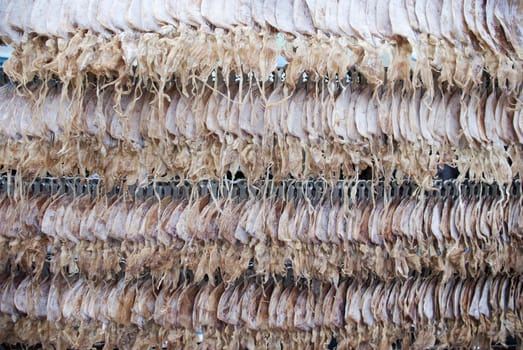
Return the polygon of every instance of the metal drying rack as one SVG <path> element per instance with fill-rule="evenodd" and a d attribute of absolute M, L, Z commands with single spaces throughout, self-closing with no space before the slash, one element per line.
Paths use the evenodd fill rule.
<path fill-rule="evenodd" d="M 265 180 L 251 183 L 245 179 L 221 179 L 203 180 L 196 182 L 189 180 L 154 181 L 144 186 L 132 185 L 117 185 L 107 191 L 101 179 L 97 178 L 67 177 L 40 177 L 30 181 L 21 181 L 23 188 L 23 193 L 36 194 L 55 194 L 90 195 L 95 196 L 100 194 L 117 195 L 125 193 L 139 199 L 145 199 L 153 197 L 161 199 L 170 197 L 180 200 L 187 199 L 194 195 L 201 197 L 209 194 L 214 198 L 236 198 L 241 200 L 270 197 L 291 200 L 307 199 L 316 203 L 325 198 L 329 198 L 334 201 L 353 200 L 360 201 L 364 200 L 397 199 L 418 195 L 435 198 L 455 198 L 459 196 L 464 196 L 477 198 L 489 196 L 499 198 L 515 197 L 521 199 L 523 190 L 521 179 L 517 179 L 508 185 L 502 185 L 468 181 L 448 180 L 434 180 L 432 189 L 428 190 L 420 188 L 413 181 L 405 181 L 401 182 L 393 181 L 386 182 L 382 180 L 344 180 L 328 181 L 323 179 L 303 180 L 288 179 L 284 180 Z M 0 191 L 5 193 L 14 194 L 21 183 L 13 181 L 13 176 L 3 175 L 0 178 Z"/>

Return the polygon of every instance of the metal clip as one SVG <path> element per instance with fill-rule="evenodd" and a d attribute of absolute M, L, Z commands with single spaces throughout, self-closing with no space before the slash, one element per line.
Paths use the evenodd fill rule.
<path fill-rule="evenodd" d="M 229 197 L 230 186 L 226 185 L 222 185 L 222 186 L 218 188 L 221 196 L 227 198 Z"/>
<path fill-rule="evenodd" d="M 456 185 L 452 180 L 445 180 L 443 183 L 443 187 L 445 192 L 443 196 L 445 198 L 454 198 L 456 197 L 458 193 Z"/>
<path fill-rule="evenodd" d="M 208 195 L 208 191 L 207 180 L 202 180 L 197 184 L 198 194 L 201 196 L 199 197 L 203 197 L 207 195 Z"/>
<path fill-rule="evenodd" d="M 156 193 L 156 188 L 154 184 L 152 183 L 149 185 L 145 186 L 144 185 L 142 189 L 143 197 L 144 200 L 148 199 L 152 197 L 155 197 L 157 192 Z"/>
<path fill-rule="evenodd" d="M 177 200 L 182 198 L 182 191 L 181 186 L 177 185 L 173 185 L 172 192 L 172 197 Z"/>
<path fill-rule="evenodd" d="M 185 181 L 182 184 L 178 185 L 180 192 L 179 191 L 180 196 L 179 199 L 185 200 L 189 198 L 191 191 L 191 186 L 189 182 Z"/>
<path fill-rule="evenodd" d="M 174 187 L 172 182 L 169 182 L 163 185 L 164 191 L 165 198 L 166 197 L 172 197 L 174 194 Z"/>
<path fill-rule="evenodd" d="M 308 76 L 307 72 L 303 72 L 302 75 L 302 82 L 304 83 L 308 82 L 308 80 L 309 76 Z"/>
<path fill-rule="evenodd" d="M 400 186 L 396 181 L 392 181 L 394 182 L 391 182 L 389 190 L 391 200 L 392 199 L 400 199 Z"/>
<path fill-rule="evenodd" d="M 287 185 L 286 194 L 286 199 L 289 200 L 293 200 L 297 198 L 297 194 L 296 184 L 294 183 L 290 183 Z"/>
<path fill-rule="evenodd" d="M 152 185 L 144 186 L 143 189 L 143 193 L 144 199 L 147 199 L 153 197 L 155 194 L 154 189 L 154 185 L 150 184 Z"/>
<path fill-rule="evenodd" d="M 521 180 L 517 179 L 518 180 L 514 180 L 512 184 L 510 189 L 510 193 L 511 195 L 516 197 L 519 198 L 522 196 L 522 184 Z"/>
<path fill-rule="evenodd" d="M 341 202 L 343 199 L 343 183 L 342 183 L 338 181 L 334 186 L 334 187 L 332 190 L 332 196 L 333 200 L 337 202 Z"/>
<path fill-rule="evenodd" d="M 70 178 L 64 178 L 63 184 L 65 187 L 65 193 L 70 194 L 74 194 L 75 187 L 74 184 L 74 179 Z"/>
<path fill-rule="evenodd" d="M 311 200 L 313 193 L 313 184 L 309 181 L 307 181 L 302 184 L 302 189 L 304 197 L 305 198 L 308 200 Z"/>
<path fill-rule="evenodd" d="M 292 191 L 293 199 L 298 200 L 300 200 L 304 198 L 304 195 L 303 182 L 299 181 L 294 181 L 292 187 L 293 185 L 294 190 Z"/>
<path fill-rule="evenodd" d="M 136 198 L 138 194 L 138 189 L 136 185 L 131 185 L 127 187 L 127 189 L 129 193 L 131 196 Z"/>
<path fill-rule="evenodd" d="M 159 198 L 160 200 L 164 198 L 165 198 L 165 189 L 164 184 L 158 183 L 154 182 L 156 183 L 153 183 L 153 187 L 155 196 Z"/>
<path fill-rule="evenodd" d="M 121 189 L 120 185 L 115 185 L 111 190 L 109 193 L 110 196 L 114 196 L 119 194 Z M 92 187 L 90 187 L 94 190 L 96 188 Z"/>
<path fill-rule="evenodd" d="M 250 191 L 253 197 L 258 200 L 261 200 L 263 195 L 263 189 L 257 186 L 252 186 L 254 187 L 251 187 Z"/>
<path fill-rule="evenodd" d="M 448 193 L 449 191 L 445 183 L 443 182 L 440 183 L 442 184 L 438 187 L 439 189 L 439 197 L 437 198 L 442 198 L 444 199 L 448 197 L 449 193 Z"/>
<path fill-rule="evenodd" d="M 412 196 L 416 191 L 417 189 L 416 185 L 412 182 L 408 181 L 409 182 L 404 182 L 402 186 L 403 188 L 403 192 L 404 192 L 403 196 L 408 197 Z"/>
<path fill-rule="evenodd" d="M 324 194 L 325 190 L 325 185 L 323 181 L 315 181 L 313 185 L 314 189 L 312 200 L 314 203 L 318 203 Z"/>
<path fill-rule="evenodd" d="M 44 193 L 49 193 L 49 186 L 48 182 L 43 179 L 37 179 L 36 181 L 39 192 Z"/>
<path fill-rule="evenodd" d="M 75 193 L 78 195 L 83 195 L 90 194 L 89 188 L 87 184 L 79 181 L 76 181 L 75 184 Z"/>
<path fill-rule="evenodd" d="M 482 196 L 484 197 L 488 196 L 492 196 L 492 188 L 489 184 L 483 183 L 481 183 L 480 186 L 480 191 Z"/>
<path fill-rule="evenodd" d="M 29 191 L 34 194 L 39 194 L 40 192 L 40 188 L 39 181 L 38 179 L 31 183 L 31 184 L 29 188 Z M 0 187 L 1 189 L 1 185 Z"/>
<path fill-rule="evenodd" d="M 4 176 L 3 176 L 0 181 L 0 185 L 2 192 L 7 192 L 8 188 L 7 184 L 8 182 L 7 183 L 7 178 Z"/>
<path fill-rule="evenodd" d="M 74 194 L 79 196 L 84 194 L 85 192 L 84 188 L 87 187 L 82 183 L 80 178 L 74 178 L 72 183 L 73 191 Z"/>
<path fill-rule="evenodd" d="M 510 189 L 511 185 L 503 184 L 500 188 L 501 194 L 500 198 L 506 199 L 506 198 L 510 193 Z"/>
<path fill-rule="evenodd" d="M 40 192 L 48 194 L 50 193 L 50 185 L 49 181 L 41 180 L 42 179 L 38 180 L 38 187 Z"/>
<path fill-rule="evenodd" d="M 60 185 L 58 181 L 58 180 L 53 178 L 53 179 L 50 180 L 51 192 L 52 193 L 58 193 L 60 189 Z"/>
<path fill-rule="evenodd" d="M 208 184 L 210 191 L 209 191 L 211 194 L 213 198 L 217 198 L 219 194 L 219 184 L 217 180 L 211 180 Z"/>
<path fill-rule="evenodd" d="M 348 71 L 345 76 L 345 84 L 347 85 L 352 83 L 353 79 L 353 75 L 352 71 Z"/>
<path fill-rule="evenodd" d="M 471 186 L 471 196 L 476 199 L 479 199 L 482 195 L 483 191 L 483 187 L 482 184 L 478 183 L 473 183 L 469 186 Z"/>
<path fill-rule="evenodd" d="M 277 198 L 283 198 L 284 196 L 284 184 L 282 183 L 277 183 L 279 184 L 275 184 L 272 189 L 272 196 L 276 197 Z"/>
<path fill-rule="evenodd" d="M 138 187 L 135 193 L 135 196 L 137 199 L 144 200 L 147 198 L 147 186 L 140 186 L 142 187 Z"/>
<path fill-rule="evenodd" d="M 383 199 L 384 195 L 384 183 L 381 181 L 374 185 L 374 187 L 371 186 L 371 189 L 374 196 L 377 200 L 379 200 Z"/>
<path fill-rule="evenodd" d="M 359 181 L 357 185 L 357 199 L 361 201 L 364 200 L 368 200 L 369 198 L 368 193 L 367 186 L 365 181 Z"/>
<path fill-rule="evenodd" d="M 238 185 L 239 184 L 233 181 L 229 181 L 230 185 L 228 187 L 230 191 L 228 194 L 230 197 L 234 198 L 238 198 L 240 194 L 240 190 Z"/>
<path fill-rule="evenodd" d="M 471 187 L 470 189 L 469 183 L 468 181 L 464 181 L 461 185 L 460 183 L 460 193 L 465 196 L 469 196 L 471 192 Z"/>
<path fill-rule="evenodd" d="M 171 190 L 171 197 L 174 199 L 178 199 L 178 194 L 179 190 L 178 189 L 177 182 L 169 182 L 169 186 Z"/>
<path fill-rule="evenodd" d="M 238 190 L 238 195 L 240 200 L 247 200 L 249 197 L 248 186 L 246 181 L 242 181 L 237 184 Z"/>
<path fill-rule="evenodd" d="M 60 187 L 57 180 L 55 179 L 48 179 L 49 189 L 49 193 L 54 194 L 59 192 L 57 191 L 61 188 Z"/>
<path fill-rule="evenodd" d="M 59 180 L 58 186 L 58 190 L 60 194 L 66 194 L 67 192 L 67 190 L 66 181 L 64 177 L 60 177 Z"/>
<path fill-rule="evenodd" d="M 441 188 L 437 188 L 430 190 L 428 193 L 430 196 L 431 197 L 435 199 L 439 199 L 442 195 L 441 192 L 445 190 Z"/>

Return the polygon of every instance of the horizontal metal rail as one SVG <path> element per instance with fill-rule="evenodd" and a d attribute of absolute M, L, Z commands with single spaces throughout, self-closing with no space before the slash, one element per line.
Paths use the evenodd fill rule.
<path fill-rule="evenodd" d="M 95 178 L 67 177 L 48 177 L 36 178 L 31 181 L 21 180 L 3 174 L 0 178 L 0 191 L 12 194 L 17 193 L 36 194 L 40 193 L 84 195 L 89 194 L 94 196 L 104 194 L 112 195 L 125 194 L 133 196 L 139 199 L 154 197 L 161 199 L 168 197 L 175 199 L 185 199 L 195 196 L 199 197 L 209 195 L 215 198 L 237 198 L 241 199 L 273 197 L 289 200 L 307 199 L 313 202 L 317 202 L 325 198 L 329 198 L 335 201 L 351 200 L 398 199 L 416 195 L 435 198 L 464 196 L 476 198 L 490 196 L 501 198 L 513 197 L 521 198 L 523 190 L 521 180 L 517 179 L 510 185 L 491 184 L 467 181 L 447 180 L 434 180 L 431 190 L 422 189 L 409 181 L 400 182 L 394 181 L 387 182 L 380 180 L 348 180 L 328 181 L 321 179 L 305 180 L 297 180 L 291 179 L 278 181 L 268 180 L 251 183 L 244 179 L 235 180 L 223 179 L 202 180 L 198 182 L 188 180 L 152 181 L 148 184 L 143 186 L 131 185 L 117 185 L 110 189 L 105 188 L 102 180 Z"/>

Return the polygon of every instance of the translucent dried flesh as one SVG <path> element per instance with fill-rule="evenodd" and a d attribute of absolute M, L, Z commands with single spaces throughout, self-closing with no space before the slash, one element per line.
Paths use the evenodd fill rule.
<path fill-rule="evenodd" d="M 168 178 L 172 176 L 200 178 L 205 175 L 212 177 L 239 170 L 250 180 L 259 180 L 266 176 L 266 170 L 270 165 L 273 176 L 284 178 L 290 174 L 297 178 L 339 173 L 342 169 L 348 177 L 355 175 L 354 167 L 374 169 L 376 176 L 390 176 L 391 169 L 401 170 L 424 187 L 435 174 L 435 164 L 451 163 L 463 174 L 470 170 L 469 178 L 502 183 L 509 181 L 521 171 L 519 163 L 508 164 L 509 147 L 518 147 L 520 136 L 518 100 L 509 94 L 476 90 L 468 95 L 458 89 L 430 96 L 429 92 L 410 92 L 389 88 L 379 93 L 362 83 L 355 89 L 348 85 L 341 91 L 321 91 L 321 85 L 289 91 L 282 85 L 261 91 L 253 84 L 243 86 L 241 93 L 234 87 L 211 91 L 204 88 L 187 97 L 171 89 L 165 96 L 162 109 L 156 109 L 158 100 L 154 94 L 142 93 L 137 89 L 120 97 L 114 89 L 105 89 L 101 92 L 88 88 L 80 100 L 63 97 L 67 90 L 53 88 L 48 94 L 32 89 L 44 106 L 6 86 L 1 89 L 5 98 L 0 106 L 4 119 L 0 132 L 5 138 L 0 147 L 4 155 L 3 164 L 6 168 L 17 167 L 23 176 L 33 176 L 44 171 L 52 175 L 76 175 L 78 170 L 97 173 L 113 183 L 125 176 L 129 182 L 144 181 L 147 175 Z M 474 157 L 489 151 L 492 144 L 496 150 L 486 158 Z M 31 121 L 19 123 L 27 118 L 12 117 L 19 114 L 31 116 Z M 259 156 L 253 156 L 260 146 L 263 151 Z"/>
<path fill-rule="evenodd" d="M 245 201 L 213 201 L 208 197 L 186 201 L 126 200 L 123 196 L 119 200 L 62 195 L 48 201 L 44 194 L 18 202 L 4 198 L 1 212 L 15 218 L 25 213 L 23 206 L 39 203 L 44 205 L 42 217 L 29 232 L 16 228 L 16 221 L 7 222 L 1 234 L 2 239 L 12 239 L 11 248 L 4 242 L 8 257 L 15 257 L 23 267 L 26 260 L 43 258 L 48 245 L 59 257 L 50 264 L 53 271 L 65 268 L 73 272 L 79 271 L 105 279 L 109 278 L 119 271 L 118 260 L 123 257 L 127 262 L 126 275 L 137 276 L 149 269 L 171 280 L 177 279 L 173 265 L 160 263 L 167 256 L 172 256 L 171 263 L 198 270 L 198 276 L 213 276 L 217 269 L 228 279 L 241 273 L 238 264 L 227 259 L 234 255 L 246 265 L 253 256 L 256 268 L 262 274 L 278 273 L 283 267 L 283 261 L 290 259 L 297 276 L 337 281 L 341 275 L 358 276 L 361 271 L 375 274 L 386 280 L 398 276 L 406 276 L 405 265 L 408 270 L 421 272 L 425 267 L 444 273 L 447 279 L 453 274 L 479 276 L 488 269 L 499 272 L 513 270 L 520 271 L 520 259 L 511 257 L 518 248 L 510 242 L 520 242 L 521 204 L 516 198 L 504 206 L 500 201 L 485 199 L 442 199 L 434 203 L 434 199 L 411 198 L 390 202 L 381 200 L 372 206 L 363 201 L 352 205 L 331 204 L 328 198 L 313 208 L 305 201 L 282 203 L 274 199 L 265 199 L 263 206 L 271 209 L 272 215 L 266 216 L 267 209 L 260 210 L 259 201 L 252 199 Z M 88 217 L 103 217 L 103 226 L 94 220 L 73 224 L 80 215 Z M 462 265 L 463 251 L 470 251 L 467 266 Z M 357 259 L 372 259 L 373 264 L 360 266 Z M 272 252 L 270 256 L 259 256 L 255 251 Z M 307 219 L 295 220 L 294 213 Z M 340 218 L 346 218 L 346 225 L 340 225 Z M 97 266 L 91 266 L 91 259 L 96 259 Z M 117 229 L 120 221 L 124 231 Z M 507 238 L 499 238 L 500 231 Z M 38 241 L 30 242 L 35 237 L 40 237 Z M 90 235 L 81 236 L 82 230 Z M 221 257 L 217 262 L 215 254 Z"/>
<path fill-rule="evenodd" d="M 30 99 L 5 88 L 2 92 L 0 153 L 4 169 L 16 168 L 20 176 L 98 173 L 111 185 L 125 178 L 128 183 L 144 183 L 151 179 L 219 177 L 241 170 L 249 180 L 263 179 L 270 167 L 273 178 L 356 177 L 365 167 L 373 170 L 372 178 L 408 177 L 429 188 L 438 165 L 451 164 L 473 179 L 506 184 L 521 173 L 522 114 L 521 110 L 521 6 L 493 1 L 384 1 L 316 1 L 254 2 L 168 1 L 163 12 L 141 0 L 110 2 L 103 0 L 70 2 L 58 0 L 11 3 L 0 11 L 0 34 L 14 41 L 16 50 L 4 69 Z M 395 202 L 361 203 L 343 208 L 324 199 L 313 209 L 305 201 L 289 202 L 273 201 L 240 203 L 206 198 L 160 204 L 155 199 L 140 203 L 123 198 L 94 204 L 85 198 L 57 197 L 28 199 L 29 208 L 4 198 L 0 211 L 5 223 L 0 244 L 22 269 L 42 269 L 47 244 L 61 253 L 51 266 L 52 273 L 81 272 L 86 280 L 68 287 L 56 280 L 30 282 L 39 288 L 26 288 L 29 281 L 6 280 L 0 311 L 10 314 L 29 314 L 6 328 L 7 332 L 38 336 L 32 329 L 54 329 L 43 317 L 54 323 L 61 319 L 84 323 L 86 340 L 78 336 L 72 347 L 90 346 L 99 333 L 92 320 L 103 322 L 107 345 L 145 347 L 166 340 L 176 347 L 189 342 L 188 333 L 160 331 L 150 318 L 162 325 L 187 328 L 206 325 L 204 344 L 212 349 L 244 337 L 241 348 L 298 342 L 296 348 L 326 342 L 335 330 L 341 342 L 353 346 L 368 343 L 391 347 L 387 340 L 414 324 L 417 340 L 412 346 L 422 348 L 464 339 L 464 347 L 477 338 L 470 329 L 488 329 L 488 339 L 502 340 L 507 330 L 521 329 L 518 302 L 523 282 L 503 276 L 461 281 L 455 275 L 475 277 L 513 270 L 520 274 L 521 261 L 514 243 L 521 241 L 521 203 L 516 200 L 433 200 L 413 198 Z M 282 261 L 291 260 L 296 276 L 330 282 L 317 290 L 296 285 L 227 284 L 240 276 L 252 256 L 262 278 L 286 271 Z M 118 260 L 127 259 L 126 276 L 136 277 L 147 271 L 178 286 L 174 291 L 159 291 L 170 312 L 151 315 L 157 288 L 151 283 L 119 282 L 97 287 L 86 281 L 91 277 L 111 280 L 120 270 Z M 212 281 L 218 266 L 225 282 L 212 288 L 178 282 L 181 267 L 194 270 L 198 282 L 205 276 Z M 288 61 L 287 77 L 274 88 L 265 80 L 276 67 L 279 54 Z M 356 66 L 366 84 L 348 84 L 340 90 L 335 82 Z M 435 277 L 390 281 L 428 268 L 440 275 L 445 284 Z M 240 86 L 227 81 L 210 86 L 207 77 L 220 69 L 226 79 L 240 77 Z M 282 335 L 254 333 L 238 328 L 248 319 L 250 330 L 283 330 Z M 369 272 L 389 282 L 360 281 Z M 442 333 L 434 326 L 443 319 L 451 322 Z M 482 87 L 484 70 L 496 84 Z M 130 337 L 124 329 L 131 324 L 141 330 Z M 77 334 L 66 328 L 52 335 L 63 337 Z M 62 80 L 63 89 L 47 86 L 53 79 Z M 37 215 L 38 219 L 19 222 L 12 218 Z M 294 333 L 296 329 L 308 332 L 319 327 L 317 335 Z M 220 297 L 225 290 L 231 292 L 225 306 Z M 57 304 L 57 294 L 67 295 L 66 302 Z M 95 301 L 109 299 L 111 305 L 94 305 Z M 37 76 L 44 82 L 38 87 L 30 83 Z M 308 83 L 301 83 L 303 71 L 309 75 Z M 247 303 L 250 294 L 260 306 Z M 392 64 L 385 82 L 384 67 Z"/>

